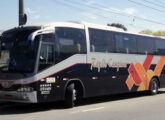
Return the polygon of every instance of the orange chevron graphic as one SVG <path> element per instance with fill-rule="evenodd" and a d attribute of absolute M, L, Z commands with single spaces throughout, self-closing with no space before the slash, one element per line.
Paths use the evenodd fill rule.
<path fill-rule="evenodd" d="M 156 67 L 154 72 L 156 76 L 160 76 L 161 73 L 165 63 L 165 57 L 163 57 L 165 56 L 161 57 Z"/>
<path fill-rule="evenodd" d="M 127 87 L 128 85 L 129 90 L 132 90 L 133 85 L 135 85 L 139 87 L 138 90 L 139 91 L 149 90 L 149 87 L 150 81 L 153 77 L 154 76 L 158 76 L 158 77 L 160 76 L 162 71 L 165 64 L 165 57 L 160 57 L 160 59 L 154 71 L 150 70 L 149 68 L 153 59 L 153 56 L 147 56 L 146 60 L 145 60 L 143 65 L 140 63 L 136 63 L 135 65 L 131 64 L 128 70 L 130 74 L 128 77 L 128 79 L 126 81 Z"/>

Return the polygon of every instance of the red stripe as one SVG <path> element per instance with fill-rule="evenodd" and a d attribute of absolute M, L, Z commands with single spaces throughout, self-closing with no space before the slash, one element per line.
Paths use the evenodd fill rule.
<path fill-rule="evenodd" d="M 141 80 L 140 76 L 139 76 L 137 71 L 136 70 L 135 66 L 132 64 L 131 63 L 129 70 L 129 72 L 133 78 L 136 85 L 140 85 L 142 81 Z"/>
<path fill-rule="evenodd" d="M 147 57 L 143 65 L 144 68 L 146 72 L 147 72 L 147 71 L 149 68 L 153 59 L 153 56 L 147 56 Z"/>
<path fill-rule="evenodd" d="M 16 85 L 26 85 L 34 83 L 41 81 L 41 80 L 51 76 L 61 72 L 65 70 L 74 66 L 79 65 L 86 64 L 84 65 L 92 64 L 90 63 L 77 63 L 75 64 L 74 64 L 63 69 L 56 72 L 45 77 L 40 79 L 40 80 L 36 80 L 32 82 L 24 84 L 13 84 Z"/>

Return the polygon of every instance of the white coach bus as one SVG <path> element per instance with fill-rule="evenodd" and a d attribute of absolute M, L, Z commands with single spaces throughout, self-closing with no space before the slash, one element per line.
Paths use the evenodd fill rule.
<path fill-rule="evenodd" d="M 57 22 L 55 23 L 33 25 L 27 25 L 11 29 L 7 31 L 3 32 L 0 50 L 0 100 L 5 101 L 31 103 L 59 101 L 65 101 L 69 107 L 73 107 L 76 101 L 78 101 L 83 98 L 98 96 L 121 93 L 140 91 L 148 91 L 152 94 L 157 94 L 159 88 L 165 86 L 165 70 L 164 66 L 165 62 L 165 38 L 129 33 L 117 28 L 81 22 Z"/>

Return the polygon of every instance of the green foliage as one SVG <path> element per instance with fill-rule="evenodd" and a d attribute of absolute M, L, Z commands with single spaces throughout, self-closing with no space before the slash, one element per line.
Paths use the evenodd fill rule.
<path fill-rule="evenodd" d="M 127 31 L 127 29 L 123 24 L 117 23 L 113 23 L 111 24 L 107 24 L 107 26 L 110 26 L 120 28 L 124 30 L 125 31 Z"/>
<path fill-rule="evenodd" d="M 165 36 L 165 31 L 156 31 L 158 32 L 154 32 L 153 35 L 158 36 Z"/>
<path fill-rule="evenodd" d="M 140 31 L 142 32 L 138 32 L 141 34 L 153 35 L 153 31 L 152 31 L 148 29 L 144 30 Z"/>
<path fill-rule="evenodd" d="M 143 34 L 151 35 L 160 36 L 165 36 L 165 31 L 163 30 L 161 30 L 154 32 L 152 30 L 146 29 L 148 30 L 143 30 L 140 32 L 138 33 Z"/>

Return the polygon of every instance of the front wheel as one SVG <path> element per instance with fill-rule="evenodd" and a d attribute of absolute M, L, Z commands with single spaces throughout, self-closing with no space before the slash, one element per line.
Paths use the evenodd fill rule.
<path fill-rule="evenodd" d="M 72 82 L 72 84 L 68 85 L 66 92 L 66 96 L 65 101 L 67 106 L 72 108 L 73 106 L 74 108 L 75 102 L 77 99 L 77 89 L 76 91 L 75 86 Z"/>
<path fill-rule="evenodd" d="M 155 78 L 150 81 L 149 91 L 151 95 L 155 95 L 158 94 L 159 85 L 158 84 L 158 80 Z"/>

